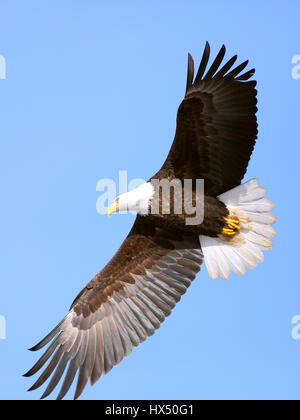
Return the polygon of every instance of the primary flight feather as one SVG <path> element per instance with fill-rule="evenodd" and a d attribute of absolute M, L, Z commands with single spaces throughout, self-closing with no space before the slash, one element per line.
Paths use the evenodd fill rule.
<path fill-rule="evenodd" d="M 209 68 L 210 47 L 207 42 L 196 77 L 192 56 L 188 56 L 188 71 L 185 97 L 178 110 L 176 134 L 168 156 L 160 171 L 147 182 L 129 193 L 121 195 L 108 210 L 108 215 L 123 210 L 136 210 L 138 214 L 134 226 L 118 252 L 103 270 L 92 279 L 77 297 L 66 317 L 48 336 L 31 350 L 37 351 L 49 344 L 47 350 L 26 376 L 34 375 L 48 364 L 30 390 L 37 389 L 50 379 L 42 398 L 48 397 L 65 375 L 57 399 L 64 398 L 78 373 L 75 400 L 81 395 L 88 381 L 93 385 L 116 365 L 138 345 L 152 335 L 170 313 L 196 276 L 204 260 L 211 278 L 227 279 L 232 271 L 243 275 L 247 268 L 253 268 L 264 259 L 262 250 L 271 249 L 275 218 L 270 212 L 274 206 L 265 197 L 265 190 L 259 186 L 257 178 L 241 184 L 257 138 L 256 101 L 256 82 L 250 80 L 254 73 L 254 69 L 245 71 L 248 61 L 236 66 L 237 55 L 224 63 L 225 49 L 224 45 Z M 205 185 L 204 208 L 204 221 L 197 225 L 188 225 L 186 221 L 188 214 L 175 214 L 176 196 L 170 197 L 170 214 L 162 212 L 161 193 L 154 188 L 154 181 L 174 180 L 203 179 Z M 158 213 L 152 214 L 150 208 L 156 198 L 160 204 Z M 193 199 L 197 200 L 197 192 L 193 186 Z"/>

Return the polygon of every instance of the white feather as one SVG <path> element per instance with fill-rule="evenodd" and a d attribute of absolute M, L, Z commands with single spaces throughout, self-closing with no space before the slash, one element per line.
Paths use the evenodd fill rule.
<path fill-rule="evenodd" d="M 229 278 L 230 274 L 230 267 L 227 258 L 223 252 L 222 247 L 220 244 L 219 245 L 216 249 L 216 253 L 218 256 L 218 261 L 220 276 L 222 279 L 226 280 Z"/>
<path fill-rule="evenodd" d="M 258 234 L 253 231 L 243 231 L 243 233 L 242 233 L 245 238 L 251 242 L 259 246 L 271 249 L 273 244 L 273 242 L 268 238 L 264 236 Z"/>
<path fill-rule="evenodd" d="M 251 202 L 239 203 L 239 207 L 244 211 L 264 212 L 267 212 L 272 211 L 274 206 L 272 202 L 266 199 L 262 198 L 261 199 Z"/>
<path fill-rule="evenodd" d="M 242 184 L 235 188 L 225 193 L 224 193 L 218 197 L 221 201 L 228 205 L 234 205 L 239 203 L 240 196 L 245 192 L 249 191 L 254 188 L 259 187 L 258 183 L 258 179 L 252 179 L 247 182 L 243 184 Z"/>
<path fill-rule="evenodd" d="M 253 256 L 256 260 L 258 262 L 263 262 L 264 260 L 264 255 L 259 247 L 251 242 L 247 240 L 245 242 L 247 249 Z"/>
<path fill-rule="evenodd" d="M 261 223 L 271 225 L 269 224 L 274 224 L 276 221 L 276 216 L 270 213 L 264 212 L 252 212 L 247 211 L 248 215 L 253 222 Z"/>
<path fill-rule="evenodd" d="M 236 247 L 236 251 L 240 256 L 246 267 L 251 269 L 256 267 L 257 265 L 257 261 L 256 259 L 251 253 L 248 249 L 246 243 L 245 243 L 240 247 Z"/>
<path fill-rule="evenodd" d="M 251 225 L 252 230 L 257 233 L 268 238 L 271 238 L 275 236 L 276 234 L 276 233 L 275 229 L 271 226 L 267 224 L 259 223 L 252 222 Z"/>
<path fill-rule="evenodd" d="M 219 275 L 219 270 L 216 258 L 216 255 L 214 251 L 214 248 L 217 244 L 217 240 L 214 238 L 203 236 L 202 237 L 201 243 L 204 252 L 205 260 L 208 272 L 210 276 L 213 280 L 216 279 Z"/>
<path fill-rule="evenodd" d="M 244 203 L 258 200 L 264 197 L 265 197 L 266 191 L 264 188 L 258 187 L 253 189 L 252 189 L 248 192 L 243 194 L 240 196 L 239 203 Z"/>
<path fill-rule="evenodd" d="M 225 255 L 232 270 L 233 271 L 237 274 L 244 274 L 246 268 L 238 254 L 235 252 L 234 247 L 231 246 L 224 243 L 222 246 L 222 250 Z"/>

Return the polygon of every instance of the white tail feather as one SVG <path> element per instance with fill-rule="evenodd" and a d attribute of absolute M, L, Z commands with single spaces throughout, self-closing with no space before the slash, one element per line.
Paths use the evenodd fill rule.
<path fill-rule="evenodd" d="M 200 236 L 200 241 L 209 275 L 213 279 L 219 277 L 223 279 L 228 279 L 231 271 L 240 274 L 244 274 L 247 268 L 255 268 L 258 262 L 262 262 L 264 258 L 262 251 L 271 249 L 273 244 L 271 238 L 276 235 L 275 229 L 271 225 L 276 222 L 276 217 L 269 212 L 273 209 L 273 203 L 265 198 L 266 191 L 258 185 L 258 179 L 253 179 L 223 194 L 218 197 L 227 207 L 229 211 L 229 217 L 235 219 L 239 220 L 241 229 L 239 234 L 230 239 L 225 238 L 221 235 L 217 238 Z"/>

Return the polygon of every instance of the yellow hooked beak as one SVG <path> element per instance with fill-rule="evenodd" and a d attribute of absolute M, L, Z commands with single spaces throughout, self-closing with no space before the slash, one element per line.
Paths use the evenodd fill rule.
<path fill-rule="evenodd" d="M 116 202 L 114 204 L 109 207 L 107 211 L 107 215 L 109 216 L 117 212 L 119 208 L 119 204 L 120 203 Z"/>

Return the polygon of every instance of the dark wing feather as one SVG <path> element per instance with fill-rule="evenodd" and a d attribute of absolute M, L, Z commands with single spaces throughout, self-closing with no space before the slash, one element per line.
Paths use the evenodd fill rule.
<path fill-rule="evenodd" d="M 245 61 L 233 69 L 237 56 L 233 57 L 222 66 L 222 62 L 225 55 L 225 46 L 223 46 L 211 66 L 207 70 L 210 53 L 210 48 L 207 42 L 197 74 L 193 82 L 194 68 L 193 58 L 189 54 L 188 67 L 188 74 L 186 95 L 178 110 L 177 121 L 177 127 L 174 141 L 167 159 L 161 170 L 153 177 L 162 178 L 173 177 L 181 179 L 205 179 L 206 195 L 216 196 L 240 184 L 246 171 L 257 137 L 257 123 L 256 116 L 257 106 L 255 81 L 249 81 L 255 72 L 254 68 L 242 74 L 249 61 Z"/>
<path fill-rule="evenodd" d="M 80 396 L 89 379 L 92 386 L 102 375 L 107 373 L 125 357 L 130 354 L 132 349 L 152 335 L 170 313 L 199 271 L 201 266 L 203 257 L 198 238 L 192 235 L 183 236 L 154 227 L 147 223 L 145 218 L 138 217 L 132 231 L 114 258 L 85 288 L 74 302 L 68 315 L 50 335 L 32 350 L 38 350 L 50 342 L 49 347 L 41 358 L 25 376 L 31 376 L 41 370 L 48 360 L 53 356 L 49 364 L 30 390 L 36 390 L 51 377 L 49 384 L 41 398 L 47 397 L 54 390 L 65 373 L 58 399 L 62 399 L 68 391 L 78 372 L 78 377 L 75 398 Z"/>

